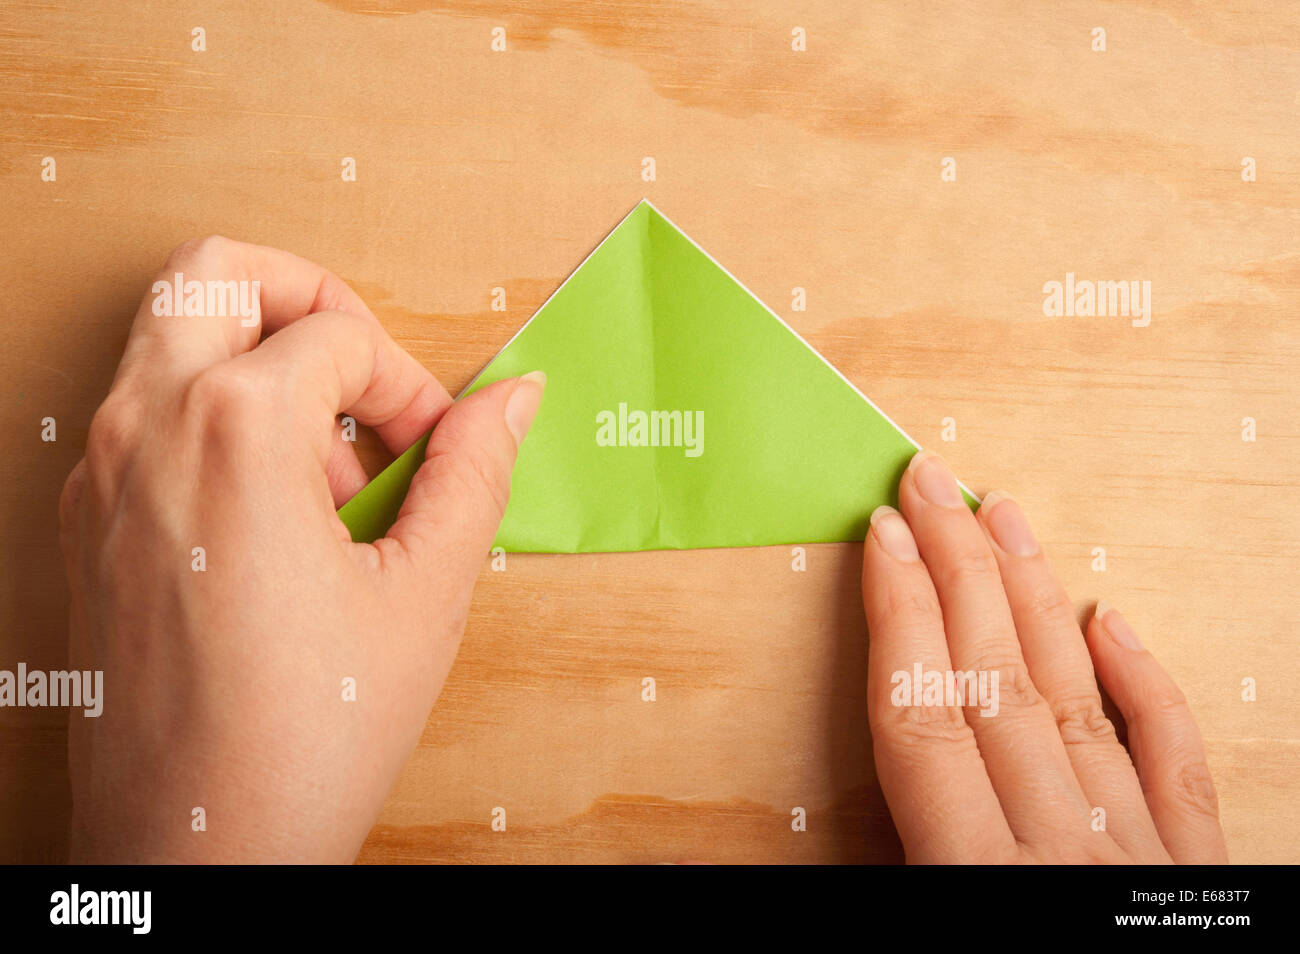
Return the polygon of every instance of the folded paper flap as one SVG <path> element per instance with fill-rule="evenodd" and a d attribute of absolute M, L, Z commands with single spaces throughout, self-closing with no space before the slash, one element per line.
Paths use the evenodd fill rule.
<path fill-rule="evenodd" d="M 520 452 L 497 545 L 516 552 L 587 552 L 744 546 L 863 539 L 872 509 L 895 500 L 897 481 L 917 446 L 798 335 L 649 203 L 644 200 L 609 234 L 464 392 L 540 368 L 548 374 L 548 392 Z M 356 540 L 375 539 L 390 523 L 423 456 L 423 449 L 396 462 L 339 511 Z"/>

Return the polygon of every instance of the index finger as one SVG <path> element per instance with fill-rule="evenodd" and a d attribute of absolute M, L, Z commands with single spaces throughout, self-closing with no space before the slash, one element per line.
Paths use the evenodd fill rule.
<path fill-rule="evenodd" d="M 938 598 L 907 523 L 892 507 L 880 507 L 873 513 L 864 551 L 862 587 L 869 632 L 868 705 L 877 775 L 910 862 L 987 863 L 1008 860 L 1016 850 L 1016 841 L 997 798 L 972 731 L 959 705 L 931 705 L 913 684 L 917 675 L 952 672 Z"/>
<path fill-rule="evenodd" d="M 314 312 L 272 336 L 255 349 L 230 361 L 231 370 L 247 370 L 263 381 L 275 382 L 275 394 L 283 396 L 282 407 L 303 410 L 302 428 L 316 439 L 322 465 L 327 463 L 338 436 L 333 416 L 343 410 L 381 433 L 400 436 L 410 443 L 429 429 L 452 401 L 430 373 L 412 356 L 400 347 L 377 322 L 345 311 Z"/>

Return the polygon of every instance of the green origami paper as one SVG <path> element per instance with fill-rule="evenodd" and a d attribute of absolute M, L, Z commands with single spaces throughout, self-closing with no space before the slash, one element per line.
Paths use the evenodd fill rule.
<path fill-rule="evenodd" d="M 514 470 L 511 498 L 495 544 L 513 552 L 598 552 L 745 546 L 862 540 L 874 507 L 895 501 L 899 478 L 918 446 L 780 319 L 645 200 L 614 229 L 471 384 L 466 394 L 490 383 L 539 369 L 548 373 L 548 388 Z M 393 523 L 411 480 L 424 458 L 427 436 L 402 455 L 338 512 L 356 541 L 373 541 Z"/>

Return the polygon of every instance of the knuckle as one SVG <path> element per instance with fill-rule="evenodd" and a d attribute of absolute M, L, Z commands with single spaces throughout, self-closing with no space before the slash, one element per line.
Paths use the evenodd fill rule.
<path fill-rule="evenodd" d="M 964 659 L 961 669 L 977 673 L 986 672 L 990 674 L 997 673 L 997 686 L 996 690 L 999 709 L 1028 709 L 1047 705 L 1045 700 L 1034 684 L 1024 660 L 1018 654 L 996 647 L 990 647 L 976 650 L 969 659 Z"/>
<path fill-rule="evenodd" d="M 212 234 L 206 236 L 190 239 L 177 246 L 170 254 L 166 262 L 168 269 L 187 266 L 191 267 L 216 264 L 225 261 L 235 243 L 231 240 L 220 235 Z"/>
<path fill-rule="evenodd" d="M 874 736 L 892 746 L 895 753 L 934 746 L 973 743 L 974 736 L 961 708 L 953 706 L 896 705 L 890 704 L 870 713 Z"/>
<path fill-rule="evenodd" d="M 1189 810 L 1202 815 L 1217 818 L 1219 809 L 1216 789 L 1208 767 L 1204 761 L 1197 759 L 1188 759 L 1179 766 L 1173 777 L 1173 793 L 1178 801 Z"/>
<path fill-rule="evenodd" d="M 992 554 L 986 548 L 979 550 L 966 548 L 957 552 L 931 571 L 935 578 L 936 588 L 942 592 L 959 592 L 989 585 L 990 581 L 997 581 L 1000 587 L 1000 576 Z"/>
<path fill-rule="evenodd" d="M 1077 629 L 1072 606 L 1061 587 L 1053 581 L 1034 585 L 1023 598 L 1018 607 L 1028 626 L 1041 626 L 1058 624 L 1062 620 L 1067 620 Z"/>
<path fill-rule="evenodd" d="M 904 626 L 923 623 L 941 618 L 941 609 L 932 588 L 915 586 L 901 587 L 891 586 L 886 588 L 885 610 L 891 621 Z"/>
<path fill-rule="evenodd" d="M 60 495 L 59 510 L 60 531 L 65 534 L 75 529 L 77 513 L 85 484 L 85 462 L 84 457 L 74 468 L 65 481 Z"/>
<path fill-rule="evenodd" d="M 233 369 L 228 365 L 219 365 L 202 371 L 190 384 L 185 397 L 186 417 L 193 416 L 203 427 L 217 429 L 232 427 L 243 429 L 255 418 L 260 418 L 267 399 L 266 389 L 256 377 L 246 371 Z"/>
<path fill-rule="evenodd" d="M 85 458 L 87 467 L 97 472 L 115 467 L 128 453 L 134 442 L 137 425 L 135 412 L 122 400 L 111 396 L 99 408 L 93 417 L 88 431 Z"/>
<path fill-rule="evenodd" d="M 249 374 L 221 366 L 217 366 L 201 371 L 189 385 L 188 401 L 206 408 L 224 408 L 234 406 L 242 406 L 260 399 L 261 391 Z"/>
<path fill-rule="evenodd" d="M 1066 745 L 1119 742 L 1113 724 L 1104 714 L 1099 697 L 1089 695 L 1055 701 L 1051 705 L 1053 715 L 1062 739 Z"/>
<path fill-rule="evenodd" d="M 1170 683 L 1151 693 L 1145 701 L 1145 708 L 1153 715 L 1160 717 L 1190 718 L 1190 708 L 1185 696 L 1176 684 Z"/>
<path fill-rule="evenodd" d="M 351 290 L 346 283 L 331 272 L 323 272 L 314 305 L 322 311 L 342 311 L 347 301 Z"/>
<path fill-rule="evenodd" d="M 509 475 L 495 465 L 487 451 L 477 447 L 470 448 L 464 456 L 467 466 L 472 469 L 483 489 L 486 490 L 492 502 L 494 512 L 499 515 L 503 515 L 508 503 L 510 487 Z"/>
<path fill-rule="evenodd" d="M 494 466 L 489 453 L 478 444 L 465 444 L 455 451 L 443 454 L 447 471 L 456 483 L 470 493 L 476 495 L 485 495 L 498 520 L 503 516 L 509 499 L 510 480 L 509 474 Z"/>

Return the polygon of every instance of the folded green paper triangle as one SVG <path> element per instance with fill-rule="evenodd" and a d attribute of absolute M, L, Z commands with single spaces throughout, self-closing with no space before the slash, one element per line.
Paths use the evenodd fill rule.
<path fill-rule="evenodd" d="M 495 544 L 512 552 L 598 552 L 727 547 L 862 540 L 874 507 L 895 501 L 899 478 L 918 446 L 818 353 L 647 201 L 641 202 L 595 249 L 463 393 L 540 368 L 549 376 L 544 400 L 517 459 L 509 504 Z M 377 540 L 395 520 L 412 478 L 425 457 L 426 436 L 343 506 L 338 513 L 356 541 Z"/>

